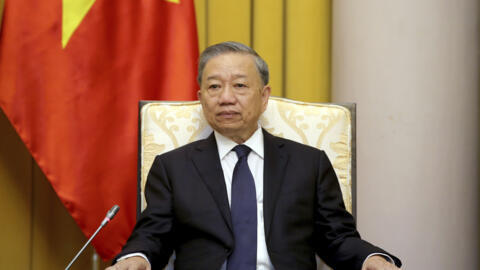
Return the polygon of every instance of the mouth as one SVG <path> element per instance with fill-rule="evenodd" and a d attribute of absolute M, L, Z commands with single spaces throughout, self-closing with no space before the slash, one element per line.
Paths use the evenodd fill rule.
<path fill-rule="evenodd" d="M 219 113 L 217 113 L 217 117 L 220 117 L 226 119 L 230 119 L 234 117 L 240 113 L 233 111 L 223 111 Z"/>

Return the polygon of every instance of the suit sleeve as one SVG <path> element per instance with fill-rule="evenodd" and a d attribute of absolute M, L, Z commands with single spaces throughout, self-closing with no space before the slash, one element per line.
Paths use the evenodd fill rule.
<path fill-rule="evenodd" d="M 350 213 L 346 211 L 339 183 L 333 168 L 328 158 L 325 153 L 321 151 L 318 158 L 318 175 L 316 183 L 316 196 L 315 229 L 315 242 L 317 254 L 329 265 L 335 269 L 361 269 L 363 263 L 367 256 L 373 253 L 383 253 L 387 254 L 393 258 L 397 266 L 402 266 L 399 259 L 383 250 L 361 239 L 356 227 L 354 219 Z"/>
<path fill-rule="evenodd" d="M 167 263 L 173 251 L 173 209 L 171 187 L 168 176 L 160 156 L 157 156 L 154 161 L 149 173 L 146 184 L 145 194 L 147 206 L 140 216 L 132 233 L 121 253 L 117 256 L 115 260 L 127 254 L 138 252 L 145 254 L 152 266 L 152 269 L 162 269 Z"/>

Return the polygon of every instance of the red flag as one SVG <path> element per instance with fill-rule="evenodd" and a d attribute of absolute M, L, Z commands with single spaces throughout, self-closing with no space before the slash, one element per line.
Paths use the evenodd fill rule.
<path fill-rule="evenodd" d="M 117 216 L 92 243 L 103 259 L 110 259 L 119 251 L 131 232 L 135 222 L 137 179 L 136 174 L 138 101 L 142 99 L 151 100 L 194 100 L 197 87 L 195 80 L 198 49 L 193 0 L 144 0 L 140 1 L 124 0 L 6 0 L 2 28 L 0 34 L 0 105 L 62 201 L 86 236 L 91 236 L 111 205 L 118 204 L 121 209 Z"/>

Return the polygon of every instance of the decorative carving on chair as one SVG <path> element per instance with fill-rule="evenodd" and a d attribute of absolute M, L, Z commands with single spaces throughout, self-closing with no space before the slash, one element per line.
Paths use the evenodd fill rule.
<path fill-rule="evenodd" d="M 326 122 L 320 122 L 315 126 L 322 131 L 316 143 L 316 147 L 320 149 L 322 145 L 323 141 L 325 137 L 331 130 L 334 126 L 338 124 L 338 122 L 342 119 L 342 115 L 343 114 L 339 113 L 336 114 L 332 112 L 333 113 L 328 113 L 322 114 L 321 119 L 322 120 Z"/>
<path fill-rule="evenodd" d="M 169 127 L 167 127 L 167 122 L 174 122 L 174 117 L 167 115 L 172 112 L 170 107 L 162 107 L 158 108 L 158 107 L 154 110 L 149 111 L 150 115 L 150 119 L 159 127 L 164 131 L 166 135 L 170 138 L 174 148 L 178 148 L 178 143 L 176 138 L 174 134 L 174 131 L 178 131 L 179 129 L 178 125 L 172 125 Z"/>
<path fill-rule="evenodd" d="M 144 137 L 143 148 L 143 162 L 141 167 L 142 173 L 141 184 L 143 188 L 145 185 L 146 180 L 148 172 L 152 164 L 155 157 L 159 153 L 163 153 L 165 150 L 166 146 L 163 144 L 159 144 L 155 143 L 154 136 L 153 134 L 149 133 Z"/>
<path fill-rule="evenodd" d="M 265 115 L 261 117 L 260 122 L 265 129 L 276 136 L 285 137 L 284 134 L 290 133 L 285 128 L 290 129 L 295 135 L 297 141 L 325 150 L 328 154 L 339 180 L 347 210 L 352 211 L 351 196 L 351 179 L 350 174 L 351 170 L 350 165 L 351 160 L 350 145 L 350 139 L 348 135 L 351 131 L 349 126 L 350 120 L 350 114 L 348 110 L 340 106 L 334 105 L 314 105 L 307 103 L 292 102 L 274 99 L 271 99 Z M 317 137 L 307 137 L 311 129 L 318 129 Z M 285 125 L 282 129 L 280 122 L 273 126 L 270 120 L 275 121 L 276 116 Z M 291 136 L 290 139 L 295 139 Z"/>
<path fill-rule="evenodd" d="M 348 141 L 348 136 L 344 133 L 340 134 L 341 140 L 330 143 L 330 148 L 337 153 L 337 155 L 332 163 L 333 166 L 337 173 L 337 177 L 339 178 L 340 185 L 345 204 L 348 211 L 352 212 L 351 195 L 351 179 L 349 178 L 350 172 L 350 168 L 351 154 L 349 150 Z"/>
<path fill-rule="evenodd" d="M 206 121 L 203 116 L 203 112 L 202 111 L 201 106 L 192 106 L 195 111 L 196 112 L 192 115 L 195 115 L 199 117 L 192 117 L 191 119 L 191 123 L 192 121 L 193 125 L 188 125 L 187 127 L 187 131 L 191 132 L 192 134 L 188 140 L 188 142 L 192 142 L 197 139 L 199 135 L 207 126 L 208 125 Z"/>
<path fill-rule="evenodd" d="M 141 181 L 142 187 L 144 187 L 149 170 L 156 155 L 169 151 L 189 142 L 196 140 L 201 132 L 208 126 L 203 116 L 199 103 L 192 103 L 179 106 L 173 105 L 166 105 L 150 104 L 144 107 L 146 114 L 142 133 L 146 134 L 143 138 L 143 147 L 142 151 L 143 159 L 141 167 L 142 172 L 141 177 Z"/>
<path fill-rule="evenodd" d="M 276 128 L 272 126 L 270 126 L 270 122 L 265 115 L 262 115 L 259 120 L 260 124 L 262 127 L 263 128 L 271 134 L 280 137 L 285 138 L 285 137 L 283 133 L 284 132 L 280 132 L 276 131 Z"/>
<path fill-rule="evenodd" d="M 277 110 L 280 116 L 300 137 L 303 144 L 308 144 L 308 141 L 306 136 L 302 129 L 308 129 L 308 124 L 302 123 L 298 127 L 297 122 L 305 120 L 303 115 L 299 115 L 297 111 L 293 108 L 291 104 L 279 102 L 275 102 L 277 103 Z"/>

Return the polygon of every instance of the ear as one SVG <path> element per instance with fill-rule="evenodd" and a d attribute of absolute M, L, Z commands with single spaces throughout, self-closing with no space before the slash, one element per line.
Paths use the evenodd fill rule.
<path fill-rule="evenodd" d="M 198 100 L 201 100 L 201 93 L 202 95 L 200 88 L 197 92 L 197 96 Z"/>
<path fill-rule="evenodd" d="M 267 85 L 263 87 L 261 95 L 263 108 L 263 111 L 265 111 L 267 107 L 269 98 L 271 93 L 271 87 L 268 85 Z"/>

